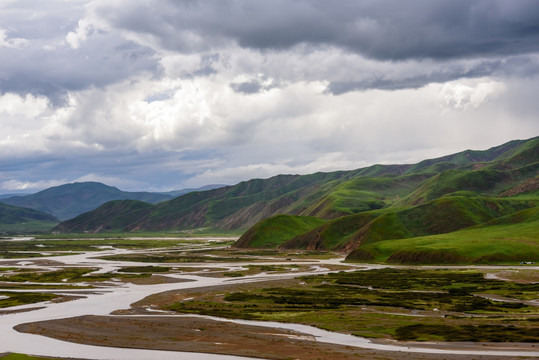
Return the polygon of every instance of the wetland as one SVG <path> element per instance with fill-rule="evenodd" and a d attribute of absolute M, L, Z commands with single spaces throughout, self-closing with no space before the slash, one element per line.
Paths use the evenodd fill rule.
<path fill-rule="evenodd" d="M 250 250 L 229 248 L 234 239 L 168 238 L 110 239 L 6 239 L 0 242 L 0 254 L 38 253 L 37 257 L 4 256 L 0 261 L 0 302 L 2 322 L 1 329 L 6 335 L 0 353 L 20 353 L 57 358 L 75 357 L 83 359 L 140 357 L 149 356 L 143 351 L 155 351 L 162 358 L 176 358 L 184 352 L 196 353 L 201 360 L 208 354 L 249 358 L 280 359 L 392 359 L 397 350 L 401 359 L 465 359 L 472 355 L 477 359 L 539 357 L 538 267 L 532 266 L 508 266 L 412 267 L 345 263 L 342 255 L 330 252 L 275 250 Z"/>

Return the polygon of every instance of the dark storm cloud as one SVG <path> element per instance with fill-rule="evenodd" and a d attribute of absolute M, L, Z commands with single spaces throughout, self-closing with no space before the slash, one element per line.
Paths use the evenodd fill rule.
<path fill-rule="evenodd" d="M 375 89 L 384 90 L 395 90 L 411 88 L 419 88 L 428 83 L 441 83 L 453 80 L 457 78 L 478 78 L 501 72 L 511 72 L 510 68 L 513 66 L 513 62 L 506 64 L 500 60 L 492 61 L 483 61 L 467 69 L 462 66 L 449 65 L 441 70 L 425 74 L 408 77 L 398 78 L 371 77 L 360 81 L 333 81 L 328 85 L 327 92 L 336 95 L 352 91 L 359 90 Z M 529 66 L 529 72 L 533 72 L 532 68 L 539 69 L 536 62 L 534 67 L 531 61 L 521 59 L 520 62 Z"/>
<path fill-rule="evenodd" d="M 103 38 L 87 40 L 78 50 L 65 46 L 57 48 L 53 51 L 40 48 L 4 49 L 0 52 L 0 93 L 11 92 L 22 94 L 46 95 L 53 103 L 62 103 L 64 95 L 69 91 L 76 91 L 85 89 L 89 87 L 102 87 L 122 80 L 141 71 L 157 72 L 157 63 L 153 56 L 152 50 L 130 42 L 120 41 L 116 39 Z"/>
<path fill-rule="evenodd" d="M 84 7 L 78 2 L 52 1 L 13 2 L 0 5 L 0 36 L 4 35 L 7 40 L 14 39 L 20 40 L 16 46 L 3 45 L 0 37 L 0 94 L 10 92 L 22 94 L 46 95 L 55 105 L 61 105 L 67 92 L 82 90 L 91 87 L 102 87 L 120 81 L 143 71 L 156 72 L 159 64 L 154 57 L 154 51 L 149 48 L 125 39 L 119 34 L 95 28 L 88 29 L 87 38 L 80 41 L 79 48 L 73 48 L 66 40 L 66 35 L 76 30 L 80 21 L 85 15 Z"/>
<path fill-rule="evenodd" d="M 229 0 L 171 0 L 160 2 L 107 2 L 91 3 L 85 11 L 78 3 L 38 2 L 38 6 L 15 2 L 10 6 L 0 7 L 0 30 L 4 29 L 10 37 L 28 40 L 28 45 L 18 48 L 0 47 L 0 93 L 13 92 L 47 95 L 54 103 L 60 103 L 67 92 L 109 85 L 146 70 L 155 74 L 159 71 L 159 57 L 155 45 L 168 51 L 201 54 L 201 67 L 190 76 L 207 76 L 218 72 L 216 63 L 225 61 L 219 53 L 236 45 L 264 53 L 291 49 L 300 44 L 312 49 L 337 48 L 372 59 L 395 62 L 428 58 L 441 62 L 453 59 L 484 59 L 517 56 L 539 51 L 539 6 L 536 0 L 505 1 L 501 0 L 413 0 L 409 1 L 391 0 L 362 1 L 342 0 L 337 3 L 320 0 L 233 1 Z M 315 79 L 330 81 L 330 92 L 337 93 L 366 88 L 395 89 L 406 87 L 419 87 L 431 81 L 444 81 L 466 76 L 477 77 L 480 72 L 452 71 L 449 76 L 439 73 L 402 77 L 377 77 L 347 82 L 322 73 Z M 108 24 L 110 28 L 91 27 L 87 39 L 80 40 L 80 48 L 73 49 L 65 43 L 66 34 L 76 29 L 85 13 Z M 260 91 L 264 88 L 250 81 L 231 85 L 235 91 L 246 94 Z M 537 63 L 521 58 L 526 64 L 516 75 L 523 76 L 537 72 Z M 134 41 L 126 40 L 125 30 L 133 36 Z M 485 70 L 481 76 L 492 74 Z"/>
<path fill-rule="evenodd" d="M 124 190 L 148 189 L 153 184 L 159 184 L 160 187 L 173 189 L 187 177 L 182 171 L 192 171 L 192 168 L 203 168 L 203 159 L 212 156 L 211 151 L 201 152 L 194 154 L 181 154 L 161 151 L 148 154 L 144 154 L 133 152 L 122 152 L 108 151 L 101 154 L 83 153 L 56 155 L 37 155 L 32 158 L 10 159 L 3 160 L 2 170 L 0 174 L 0 193 L 6 192 L 8 188 L 3 182 L 15 179 L 24 179 L 28 190 L 36 191 L 46 187 L 68 182 L 81 181 L 99 181 L 112 185 L 118 186 Z M 43 179 L 59 183 L 43 184 Z"/>
<path fill-rule="evenodd" d="M 250 94 L 255 94 L 273 89 L 282 87 L 283 84 L 276 83 L 272 80 L 265 76 L 260 76 L 256 78 L 249 81 L 239 82 L 231 82 L 230 87 L 237 93 L 249 95 Z"/>
<path fill-rule="evenodd" d="M 193 72 L 192 76 L 206 76 L 217 73 L 217 72 L 214 67 L 214 66 L 220 59 L 219 54 L 214 54 L 210 55 L 201 55 L 200 68 Z"/>
<path fill-rule="evenodd" d="M 248 81 L 250 82 L 233 83 L 230 85 L 232 89 L 236 92 L 246 94 L 254 94 L 259 92 L 262 88 L 261 84 L 256 81 Z"/>
<path fill-rule="evenodd" d="M 151 36 L 167 49 L 184 52 L 200 51 L 233 42 L 243 47 L 262 50 L 285 49 L 301 44 L 337 46 L 374 59 L 393 61 L 424 58 L 441 59 L 520 54 L 539 51 L 539 6 L 536 0 L 507 1 L 503 0 L 459 0 L 447 1 L 435 0 L 341 1 L 337 3 L 328 1 L 290 1 L 286 0 L 264 1 L 189 0 L 185 1 L 169 1 L 156 6 L 148 2 L 142 5 L 117 8 L 112 11 L 105 6 L 97 11 L 116 27 Z"/>

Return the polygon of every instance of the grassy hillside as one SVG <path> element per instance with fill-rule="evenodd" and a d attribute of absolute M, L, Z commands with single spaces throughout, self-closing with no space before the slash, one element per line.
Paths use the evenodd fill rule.
<path fill-rule="evenodd" d="M 7 233 L 22 233 L 47 231 L 54 227 L 59 221 L 58 219 L 51 215 L 31 209 L 18 207 L 0 203 L 0 232 Z"/>
<path fill-rule="evenodd" d="M 341 216 L 388 207 L 399 201 L 401 197 L 405 196 L 423 182 L 430 177 L 426 175 L 417 175 L 397 176 L 389 174 L 381 177 L 361 177 L 343 182 L 327 193 L 303 212 L 304 215 L 316 216 L 324 218 L 333 218 L 337 216 Z"/>
<path fill-rule="evenodd" d="M 398 206 L 415 205 L 449 194 L 465 191 L 469 193 L 488 196 L 497 196 L 537 174 L 539 167 L 539 162 L 537 165 L 529 166 L 524 169 L 497 170 L 490 167 L 477 170 L 447 170 L 434 176 L 424 183 L 403 199 L 397 203 Z"/>
<path fill-rule="evenodd" d="M 377 214 L 373 212 L 368 212 L 359 214 L 341 217 L 330 221 L 323 225 L 306 232 L 300 234 L 290 239 L 281 246 L 284 248 L 295 248 L 313 250 L 334 250 L 347 251 L 347 249 L 354 249 L 358 244 L 351 239 L 351 236 L 364 227 L 377 217 Z"/>
<path fill-rule="evenodd" d="M 358 246 L 389 239 L 398 239 L 451 232 L 488 222 L 517 212 L 521 210 L 532 208 L 539 204 L 539 199 L 535 200 L 500 199 L 481 197 L 448 196 L 417 206 L 398 209 L 387 209 L 365 212 L 332 220 L 318 227 L 299 234 L 281 246 L 287 248 L 297 248 L 348 251 L 357 248 Z M 264 228 L 254 227 L 248 231 L 261 238 L 271 240 L 271 235 L 263 234 Z M 237 247 L 250 247 L 248 242 L 237 243 Z M 272 247 L 270 243 L 264 247 Z M 259 243 L 257 247 L 263 246 Z"/>
<path fill-rule="evenodd" d="M 257 222 L 272 215 L 283 213 L 297 213 L 302 210 L 297 208 L 298 204 L 307 194 L 311 194 L 321 187 L 334 182 L 335 186 L 346 175 L 345 171 L 332 173 L 320 173 L 302 176 L 296 175 L 279 175 L 266 180 L 255 179 L 235 185 L 207 191 L 201 191 L 193 192 L 153 206 L 148 213 L 144 213 L 137 217 L 131 216 L 130 221 L 122 222 L 122 227 L 114 230 L 128 231 L 139 230 L 157 231 L 168 229 L 192 229 L 204 227 L 213 227 L 224 230 L 246 229 L 253 225 Z M 86 222 L 84 218 L 79 218 L 63 225 L 56 230 L 67 231 L 100 231 L 101 228 Z M 99 209 L 92 211 L 90 216 L 93 220 L 100 218 L 104 222 L 111 222 L 110 217 Z M 296 210 L 289 210 L 295 206 Z"/>
<path fill-rule="evenodd" d="M 240 237 L 234 246 L 240 247 L 259 248 L 272 248 L 277 247 L 282 244 L 298 235 L 308 231 L 321 225 L 326 221 L 315 217 L 310 217 L 286 215 L 279 215 L 261 221 Z"/>
<path fill-rule="evenodd" d="M 515 141 L 484 151 L 467 151 L 411 165 L 376 165 L 362 169 L 305 175 L 281 175 L 266 179 L 255 179 L 234 185 L 206 191 L 197 191 L 132 212 L 128 205 L 124 210 L 117 206 L 113 215 L 101 208 L 62 224 L 55 230 L 96 232 L 103 231 L 157 231 L 194 229 L 235 230 L 251 230 L 262 232 L 257 238 L 268 239 L 263 226 L 253 227 L 260 221 L 279 215 L 307 216 L 330 220 L 318 228 L 312 228 L 287 239 L 281 246 L 351 251 L 362 244 L 394 238 L 406 238 L 444 233 L 483 223 L 530 206 L 537 197 L 535 181 L 539 174 L 538 150 L 539 138 Z M 283 222 L 283 234 L 291 235 Z M 275 244 L 286 239 L 283 235 Z M 250 246 L 247 242 L 240 246 Z"/>
<path fill-rule="evenodd" d="M 110 231 L 124 228 L 126 225 L 131 223 L 133 218 L 138 218 L 147 214 L 152 210 L 152 205 L 141 201 L 133 200 L 115 200 L 104 204 L 94 211 L 82 214 L 70 220 L 65 221 L 54 228 L 54 231 L 65 232 L 86 232 L 88 228 L 94 229 L 93 232 Z"/>
<path fill-rule="evenodd" d="M 2 202 L 11 205 L 30 208 L 53 215 L 62 220 L 70 219 L 78 215 L 95 209 L 101 205 L 109 201 L 127 199 L 137 200 L 154 203 L 171 199 L 172 195 L 150 193 L 148 192 L 125 192 L 110 186 L 95 182 L 81 182 L 52 187 L 34 194 L 23 196 L 17 196 L 1 200 Z"/>
<path fill-rule="evenodd" d="M 539 261 L 539 209 L 533 208 L 507 217 L 503 220 L 498 220 L 485 226 L 457 231 L 445 234 L 394 240 L 386 240 L 368 244 L 360 247 L 348 255 L 348 261 L 369 261 L 399 263 L 415 263 L 419 264 L 438 263 L 515 263 L 522 261 Z M 510 223 L 523 218 L 527 219 L 518 223 Z"/>
<path fill-rule="evenodd" d="M 539 138 L 534 138 L 527 140 L 516 140 L 508 142 L 499 146 L 493 147 L 484 151 L 480 151 L 468 150 L 439 158 L 426 160 L 420 162 L 410 167 L 405 171 L 409 174 L 411 173 L 440 172 L 446 170 L 463 167 L 474 164 L 483 164 L 491 162 L 507 160 L 516 154 L 532 148 L 537 149 L 537 145 Z M 539 158 L 536 156 L 534 162 Z"/>

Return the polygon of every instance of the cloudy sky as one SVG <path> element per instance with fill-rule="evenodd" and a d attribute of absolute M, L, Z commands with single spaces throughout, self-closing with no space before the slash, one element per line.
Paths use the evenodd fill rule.
<path fill-rule="evenodd" d="M 172 0 L 168 1 L 118 0 L 0 0 L 0 193 L 33 192 L 59 184 L 77 181 L 99 181 L 128 190 L 162 191 L 213 184 L 232 184 L 255 177 L 264 178 L 281 173 L 295 174 L 353 169 L 377 163 L 411 163 L 468 149 L 485 149 L 513 139 L 525 139 L 539 135 L 539 4 L 536 0 L 366 1 L 284 0 Z"/>

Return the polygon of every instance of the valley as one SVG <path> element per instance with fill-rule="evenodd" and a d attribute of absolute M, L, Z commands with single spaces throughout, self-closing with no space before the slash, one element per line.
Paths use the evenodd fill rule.
<path fill-rule="evenodd" d="M 267 179 L 254 179 L 234 185 L 195 189 L 183 193 L 129 193 L 97 183 L 68 184 L 9 200 L 20 205 L 0 204 L 0 321 L 4 341 L 0 344 L 0 359 L 33 359 L 29 355 L 57 359 L 175 359 L 184 356 L 194 359 L 364 359 L 371 360 L 400 359 L 522 359 L 539 357 L 539 265 L 539 137 L 511 142 L 483 151 L 468 151 L 407 165 L 376 165 L 356 170 L 302 175 L 280 175 Z"/>
<path fill-rule="evenodd" d="M 0 1 L 0 360 L 539 360 L 539 0 L 379 1 L 123 0 Z"/>
<path fill-rule="evenodd" d="M 237 238 L 197 237 L 58 239 L 35 239 L 31 238 L 4 238 L 0 243 L 22 257 L 0 259 L 1 279 L 0 315 L 4 339 L 0 353 L 21 353 L 55 358 L 114 359 L 159 357 L 165 359 L 176 359 L 186 350 L 193 359 L 283 359 L 293 356 L 300 359 L 336 358 L 343 359 L 392 359 L 398 351 L 400 359 L 465 359 L 472 355 L 477 359 L 522 358 L 539 356 L 536 346 L 539 334 L 535 323 L 539 317 L 537 298 L 539 267 L 534 265 L 486 266 L 403 266 L 347 263 L 340 253 L 303 250 L 260 250 L 231 247 Z M 24 257 L 27 251 L 42 255 L 38 257 Z"/>

